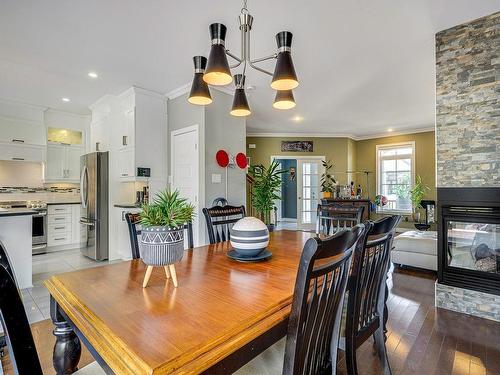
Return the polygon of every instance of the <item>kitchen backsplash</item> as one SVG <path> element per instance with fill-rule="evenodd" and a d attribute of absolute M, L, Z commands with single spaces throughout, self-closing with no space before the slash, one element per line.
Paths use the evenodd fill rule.
<path fill-rule="evenodd" d="M 73 194 L 79 193 L 79 187 L 63 187 L 51 186 L 49 187 L 0 187 L 0 193 L 37 193 L 41 192 L 56 193 L 75 193 Z"/>

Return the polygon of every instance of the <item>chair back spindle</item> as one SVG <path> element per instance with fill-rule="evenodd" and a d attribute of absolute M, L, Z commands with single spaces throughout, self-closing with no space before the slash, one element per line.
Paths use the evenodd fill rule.
<path fill-rule="evenodd" d="M 364 206 L 356 207 L 339 207 L 334 204 L 318 204 L 317 213 L 317 233 L 325 235 L 330 235 L 335 233 L 340 230 L 350 228 L 360 223 L 361 223 L 364 211 Z"/>
<path fill-rule="evenodd" d="M 294 374 L 317 374 L 326 373 L 335 374 L 342 305 L 347 282 L 353 248 L 358 240 L 362 241 L 365 234 L 364 224 L 360 224 L 349 230 L 343 230 L 326 239 L 312 238 L 306 242 L 300 261 L 294 293 L 286 343 L 283 373 L 287 375 Z"/>
<path fill-rule="evenodd" d="M 223 207 L 219 206 L 214 206 L 210 208 L 204 208 L 203 211 L 206 221 L 210 244 L 222 242 L 230 240 L 230 230 L 235 222 L 245 217 L 245 206 L 233 206 L 227 205 Z"/>

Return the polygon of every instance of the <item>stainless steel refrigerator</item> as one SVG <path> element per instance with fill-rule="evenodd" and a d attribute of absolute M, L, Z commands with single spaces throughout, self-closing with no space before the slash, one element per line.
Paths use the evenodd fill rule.
<path fill-rule="evenodd" d="M 103 260 L 108 259 L 108 248 L 109 244 L 108 237 L 108 188 L 109 182 L 108 159 L 108 152 L 94 152 L 81 156 L 80 164 L 80 192 L 81 208 L 80 223 L 86 230 L 87 246 L 81 249 L 82 253 L 88 257 L 97 260 Z"/>

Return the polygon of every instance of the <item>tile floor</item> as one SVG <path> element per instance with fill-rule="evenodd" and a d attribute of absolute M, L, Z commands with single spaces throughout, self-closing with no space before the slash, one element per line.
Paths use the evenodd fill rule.
<path fill-rule="evenodd" d="M 110 262 L 106 261 L 95 261 L 82 255 L 79 249 L 69 250 L 37 255 L 33 257 L 33 287 L 25 289 L 21 291 L 25 308 L 29 322 L 32 323 L 50 318 L 49 301 L 49 293 L 42 283 L 48 278 L 53 275 L 85 268 L 101 266 Z"/>

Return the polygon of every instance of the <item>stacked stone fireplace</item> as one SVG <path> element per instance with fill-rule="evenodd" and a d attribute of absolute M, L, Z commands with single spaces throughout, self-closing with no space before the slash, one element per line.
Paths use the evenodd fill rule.
<path fill-rule="evenodd" d="M 439 32 L 436 36 L 436 123 L 438 210 L 438 279 L 436 285 L 436 306 L 500 321 L 500 110 L 498 98 L 500 94 L 498 78 L 500 73 L 500 12 Z"/>

